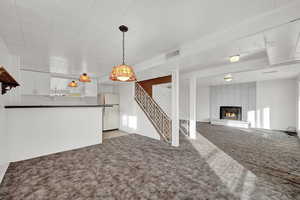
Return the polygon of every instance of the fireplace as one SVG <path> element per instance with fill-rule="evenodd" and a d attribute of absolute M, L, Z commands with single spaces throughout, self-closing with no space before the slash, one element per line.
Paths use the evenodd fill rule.
<path fill-rule="evenodd" d="M 220 119 L 235 120 L 242 120 L 242 109 L 241 107 L 231 106 L 221 106 L 220 109 Z"/>

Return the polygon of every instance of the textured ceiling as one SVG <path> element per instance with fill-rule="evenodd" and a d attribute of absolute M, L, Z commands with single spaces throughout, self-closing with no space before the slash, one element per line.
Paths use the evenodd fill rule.
<path fill-rule="evenodd" d="M 130 27 L 126 38 L 126 55 L 128 64 L 135 64 L 157 55 L 177 48 L 182 44 L 242 22 L 247 19 L 272 10 L 288 3 L 293 0 L 228 0 L 224 1 L 214 0 L 191 0 L 187 1 L 177 0 L 163 0 L 159 1 L 139 0 L 9 0 L 0 0 L 0 35 L 4 40 L 12 53 L 21 57 L 21 66 L 25 68 L 62 73 L 94 72 L 100 76 L 108 73 L 113 65 L 121 63 L 121 34 L 118 30 L 119 24 L 126 24 Z M 222 52 L 215 55 L 223 55 Z"/>

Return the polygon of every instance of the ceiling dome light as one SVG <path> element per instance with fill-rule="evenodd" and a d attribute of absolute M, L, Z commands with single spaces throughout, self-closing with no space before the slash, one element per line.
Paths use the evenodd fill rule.
<path fill-rule="evenodd" d="M 131 66 L 125 64 L 125 32 L 129 31 L 128 30 L 128 27 L 124 25 L 121 25 L 119 28 L 123 35 L 122 45 L 123 51 L 123 55 L 122 64 L 114 67 L 113 68 L 109 78 L 113 81 L 117 81 L 126 82 L 135 81 L 137 80 L 133 69 Z"/>
<path fill-rule="evenodd" d="M 229 59 L 231 63 L 238 62 L 240 59 L 240 55 L 233 55 L 235 56 L 231 56 Z"/>
<path fill-rule="evenodd" d="M 91 82 L 91 80 L 89 76 L 85 73 L 83 73 L 80 77 L 79 81 L 82 82 Z"/>
<path fill-rule="evenodd" d="M 225 75 L 224 78 L 225 81 L 229 82 L 233 80 L 233 78 L 231 74 L 227 74 L 229 75 Z"/>
<path fill-rule="evenodd" d="M 73 81 L 69 83 L 68 86 L 71 87 L 78 87 L 78 85 L 76 81 Z"/>

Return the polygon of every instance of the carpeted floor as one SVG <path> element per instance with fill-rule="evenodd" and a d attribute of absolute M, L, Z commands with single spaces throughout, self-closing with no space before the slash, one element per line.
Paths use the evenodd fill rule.
<path fill-rule="evenodd" d="M 284 194 L 277 191 L 270 185 L 264 185 L 264 180 L 257 177 L 251 172 L 222 151 L 201 135 L 195 140 L 188 140 L 185 136 L 180 135 L 180 148 L 172 147 L 162 142 L 134 134 L 107 139 L 102 145 L 97 145 L 76 150 L 64 152 L 11 164 L 0 186 L 0 200 L 41 200 L 46 199 L 57 200 L 70 200 L 117 199 L 123 200 L 130 199 L 198 199 L 209 200 L 226 199 L 230 200 L 241 199 L 253 200 L 266 199 L 290 199 Z"/>
<path fill-rule="evenodd" d="M 10 165 L 8 170 L 0 187 L 0 200 L 37 200 L 44 199 L 59 200 L 70 199 L 74 200 L 105 199 L 119 199 L 123 200 L 128 199 L 228 199 L 232 200 L 237 199 L 220 181 L 205 161 L 183 136 L 181 139 L 181 148 L 175 148 L 156 140 L 137 135 L 134 134 L 110 139 L 103 144 L 28 160 L 14 163 Z"/>
<path fill-rule="evenodd" d="M 268 185 L 272 186 L 273 190 L 279 193 L 282 193 L 290 199 L 300 199 L 300 140 L 295 136 L 290 136 L 280 131 L 276 131 L 257 129 L 248 129 L 234 128 L 223 126 L 214 126 L 207 123 L 197 123 L 197 131 L 222 150 L 255 174 L 262 179 L 264 185 Z"/>
<path fill-rule="evenodd" d="M 103 141 L 108 140 L 106 139 L 110 139 L 112 138 L 124 136 L 130 134 L 119 130 L 113 130 L 111 131 L 104 131 L 103 134 Z"/>

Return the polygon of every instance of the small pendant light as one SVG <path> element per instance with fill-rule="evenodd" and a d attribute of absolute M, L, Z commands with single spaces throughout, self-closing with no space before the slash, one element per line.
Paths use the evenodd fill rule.
<path fill-rule="evenodd" d="M 78 85 L 76 81 L 72 81 L 67 85 L 70 87 L 78 87 Z"/>
<path fill-rule="evenodd" d="M 117 81 L 126 82 L 135 81 L 137 80 L 134 72 L 132 67 L 128 65 L 125 64 L 125 32 L 129 31 L 128 30 L 128 27 L 124 25 L 121 25 L 119 28 L 123 35 L 122 45 L 123 55 L 122 64 L 117 66 L 114 66 L 110 75 L 110 79 L 113 81 Z"/>
<path fill-rule="evenodd" d="M 83 73 L 80 77 L 79 81 L 82 82 L 91 82 L 91 80 L 89 76 L 85 73 Z"/>

